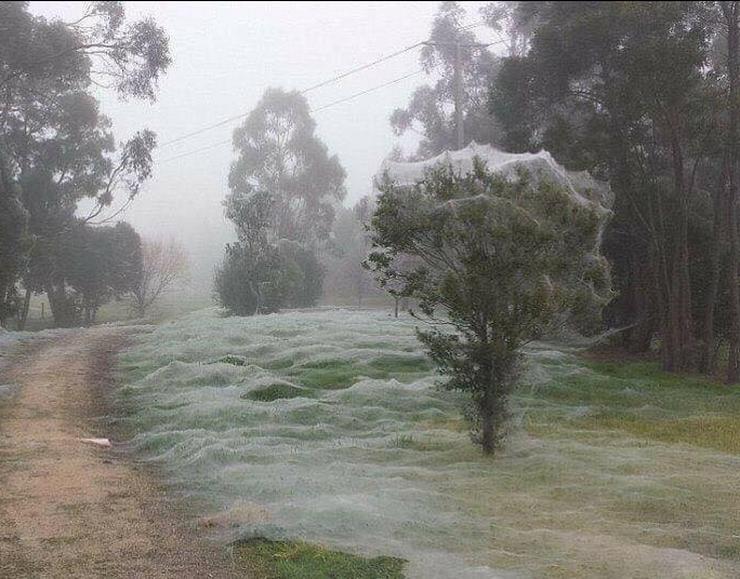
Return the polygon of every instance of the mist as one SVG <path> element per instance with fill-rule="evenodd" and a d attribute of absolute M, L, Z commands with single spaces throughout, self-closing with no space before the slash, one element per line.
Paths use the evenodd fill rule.
<path fill-rule="evenodd" d="M 740 23 L 740 2 L 105 2 L 0 2 L 0 505 L 0 576 L 312 579 L 495 579 L 519 577 L 740 578 Z"/>
<path fill-rule="evenodd" d="M 236 239 L 231 223 L 225 218 L 222 203 L 226 195 L 228 171 L 234 157 L 230 142 L 193 154 L 197 149 L 228 141 L 241 118 L 168 146 L 167 142 L 251 110 L 268 87 L 301 90 L 426 39 L 438 5 L 425 2 L 308 2 L 302 3 L 234 2 L 133 2 L 125 5 L 130 18 L 153 17 L 168 33 L 173 63 L 161 80 L 156 102 L 122 101 L 108 89 L 96 89 L 102 111 L 112 119 L 116 137 L 121 141 L 143 126 L 156 132 L 159 145 L 155 152 L 155 172 L 131 207 L 122 216 L 146 237 L 161 239 L 175 238 L 183 244 L 191 258 L 192 286 L 198 293 L 211 293 L 213 269 L 221 259 L 225 244 Z M 395 84 L 315 113 L 318 135 L 340 159 L 347 172 L 347 207 L 372 191 L 372 177 L 397 143 L 411 152 L 419 138 L 413 133 L 395 138 L 388 121 L 393 109 L 404 106 L 416 85 L 428 79 L 426 74 L 418 74 Z M 306 94 L 311 107 L 318 108 L 421 69 L 416 50 Z M 71 21 L 83 14 L 84 2 L 31 2 L 30 9 L 35 14 Z M 478 11 L 485 2 L 464 2 L 470 23 L 480 22 Z M 482 37 L 494 38 L 494 33 L 483 31 Z"/>

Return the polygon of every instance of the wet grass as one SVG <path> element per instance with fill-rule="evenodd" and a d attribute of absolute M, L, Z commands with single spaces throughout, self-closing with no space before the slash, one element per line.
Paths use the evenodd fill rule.
<path fill-rule="evenodd" d="M 713 449 L 723 452 L 735 454 L 740 454 L 740 419 L 735 417 L 721 416 L 694 417 L 678 419 L 668 419 L 648 420 L 635 417 L 614 417 L 598 416 L 596 417 L 572 421 L 573 426 L 590 430 L 618 430 L 639 438 L 677 444 L 684 444 Z"/>
<path fill-rule="evenodd" d="M 672 374 L 661 371 L 657 364 L 648 362 L 622 363 L 586 362 L 580 372 L 557 375 L 546 388 L 540 390 L 529 420 L 530 432 L 542 435 L 551 434 L 579 436 L 578 431 L 614 432 L 649 441 L 696 446 L 733 454 L 740 454 L 740 387 L 722 385 L 698 376 Z"/>
<path fill-rule="evenodd" d="M 514 556 L 496 558 L 498 564 L 509 569 L 521 568 L 538 576 L 613 576 L 618 552 L 635 560 L 622 576 L 651 576 L 707 576 L 697 557 L 713 557 L 717 577 L 735 576 L 740 558 L 740 535 L 736 532 L 740 513 L 740 487 L 734 474 L 740 452 L 740 387 L 718 384 L 697 376 L 664 373 L 651 362 L 594 362 L 569 356 L 562 361 L 543 362 L 547 378 L 520 391 L 515 400 L 524 416 L 523 425 L 533 444 L 542 451 L 539 464 L 521 462 L 512 453 L 512 488 L 495 478 L 484 492 L 492 497 L 507 497 L 507 507 L 491 507 L 490 513 L 502 526 L 496 533 L 498 546 Z M 532 561 L 535 556 L 558 562 L 556 567 L 539 567 Z M 581 541 L 590 547 L 580 550 L 573 541 Z M 565 562 L 560 554 L 568 552 L 570 558 Z M 528 510 L 526 504 L 537 505 L 537 510 Z M 659 549 L 675 549 L 672 555 Z"/>
<path fill-rule="evenodd" d="M 251 539 L 233 544 L 234 557 L 237 564 L 255 577 L 267 579 L 400 579 L 404 577 L 403 573 L 404 561 L 398 558 L 388 557 L 366 558 L 302 542 L 282 541 L 275 541 L 264 539 Z"/>
<path fill-rule="evenodd" d="M 357 365 L 347 361 L 337 360 L 320 360 L 322 361 L 304 364 L 296 368 L 292 368 L 287 374 L 307 388 L 330 389 L 339 389 L 349 387 L 358 380 L 362 374 L 361 370 Z"/>
<path fill-rule="evenodd" d="M 237 366 L 246 366 L 248 363 L 246 359 L 240 356 L 232 355 L 226 355 L 211 363 L 223 363 L 232 365 Z"/>
<path fill-rule="evenodd" d="M 275 383 L 264 387 L 250 391 L 242 395 L 241 398 L 255 401 L 266 402 L 270 402 L 282 399 L 287 399 L 310 395 L 305 389 L 296 387 L 287 383 Z"/>
<path fill-rule="evenodd" d="M 431 369 L 431 364 L 422 356 L 405 356 L 383 355 L 366 362 L 358 362 L 343 360 L 334 360 L 330 359 L 304 363 L 290 368 L 287 374 L 295 379 L 307 388 L 330 389 L 340 389 L 350 387 L 362 378 L 383 379 L 394 378 L 402 382 L 410 381 L 428 373 Z"/>
<path fill-rule="evenodd" d="M 385 533 L 405 541 L 410 568 L 416 569 L 428 547 L 459 555 L 465 563 L 516 575 L 540 577 L 737 577 L 740 569 L 740 477 L 740 387 L 727 387 L 696 376 L 667 374 L 651 362 L 593 362 L 565 349 L 533 346 L 531 373 L 512 398 L 512 434 L 503 450 L 490 461 L 470 442 L 461 397 L 433 388 L 433 370 L 416 345 L 404 336 L 384 341 L 386 327 L 366 337 L 365 327 L 386 322 L 369 320 L 350 329 L 342 318 L 328 337 L 314 334 L 317 324 L 307 324 L 281 334 L 297 336 L 292 346 L 264 339 L 245 321 L 242 344 L 231 340 L 225 326 L 215 324 L 208 335 L 192 330 L 177 336 L 177 346 L 151 346 L 160 368 L 173 359 L 201 363 L 188 368 L 176 364 L 143 386 L 164 398 L 145 397 L 143 408 L 167 410 L 167 414 L 151 413 L 152 431 L 171 419 L 169 433 L 149 435 L 161 452 L 174 448 L 176 473 L 192 468 L 210 495 L 220 479 L 207 477 L 227 465 L 235 496 L 260 496 L 263 489 L 287 497 L 298 514 L 278 521 L 300 521 L 311 529 L 283 534 L 330 542 L 336 521 L 314 505 L 333 505 L 334 495 L 358 488 L 373 500 Z M 396 558 L 364 559 L 309 544 L 255 540 L 234 547 L 243 567 L 255 577 L 400 577 L 402 565 Z M 189 450 L 183 432 L 200 432 L 226 439 L 242 425 L 244 439 L 261 437 L 263 424 L 270 444 L 233 452 L 245 445 L 233 435 L 226 451 L 211 442 Z M 399 554 L 367 533 L 362 519 L 351 520 L 341 538 L 361 550 L 372 544 L 380 553 Z M 304 493 L 291 476 L 299 471 L 299 482 L 332 474 L 342 478 L 338 486 Z M 233 357 L 239 369 L 205 365 L 210 361 Z M 131 369 L 137 377 L 150 361 L 143 352 Z M 221 394 L 214 387 L 201 393 L 201 386 L 218 386 L 225 377 L 234 388 Z M 183 399 L 199 412 L 191 416 L 173 406 Z M 361 487 L 368 473 L 374 473 L 379 491 Z M 270 405 L 233 404 L 233 394 Z M 365 377 L 389 382 L 363 384 L 341 393 Z M 221 397 L 230 401 L 228 406 L 207 408 Z M 288 404 L 288 398 L 308 395 L 314 399 Z M 413 381 L 424 377 L 423 387 L 399 385 Z M 396 514 L 405 513 L 402 526 L 393 526 Z M 196 469 L 177 457 L 197 458 Z M 450 577 L 459 564 L 453 560 L 445 570 Z M 219 350 L 209 350 L 211 340 L 223 341 Z M 273 320 L 292 327 L 289 316 Z M 357 464 L 367 464 L 367 471 L 352 472 Z"/>

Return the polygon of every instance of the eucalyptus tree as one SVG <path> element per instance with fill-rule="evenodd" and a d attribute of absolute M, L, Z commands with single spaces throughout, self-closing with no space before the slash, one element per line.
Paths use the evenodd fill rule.
<path fill-rule="evenodd" d="M 133 292 L 140 283 L 142 272 L 142 262 L 141 241 L 137 232 L 128 223 L 120 222 L 113 226 L 91 226 L 80 220 L 76 220 L 74 224 L 65 231 L 57 256 L 68 292 L 64 306 L 68 309 L 69 323 L 90 325 L 95 322 L 98 309 L 113 299 L 121 299 Z"/>
<path fill-rule="evenodd" d="M 25 320 L 30 292 L 46 292 L 55 321 L 59 326 L 74 323 L 74 309 L 67 292 L 66 272 L 58 258 L 68 230 L 77 226 L 76 215 L 80 201 L 86 200 L 88 208 L 79 218 L 86 223 L 97 224 L 109 221 L 118 214 L 136 197 L 143 183 L 151 174 L 152 164 L 151 153 L 156 142 L 152 131 L 142 130 L 116 149 L 110 122 L 99 110 L 97 101 L 85 92 L 62 94 L 56 107 L 47 113 L 38 125 L 24 124 L 23 132 L 13 133 L 13 155 L 20 170 L 16 178 L 21 190 L 21 200 L 28 214 L 29 262 L 23 278 L 26 294 L 20 320 Z M 116 193 L 125 195 L 126 201 L 113 213 L 104 217 L 104 210 L 110 206 Z M 30 121 L 36 120 L 36 115 L 26 118 Z M 34 127 L 38 132 L 34 133 L 27 127 Z"/>
<path fill-rule="evenodd" d="M 616 322 L 633 326 L 631 334 L 642 348 L 648 347 L 655 332 L 660 335 L 663 367 L 669 370 L 694 369 L 700 361 L 702 316 L 707 300 L 704 242 L 712 235 L 712 189 L 717 187 L 715 173 L 720 103 L 718 96 L 719 80 L 711 60 L 718 27 L 714 17 L 715 4 L 699 2 L 519 2 L 517 22 L 529 27 L 527 52 L 507 59 L 492 89 L 492 108 L 504 130 L 503 143 L 512 150 L 529 150 L 545 147 L 570 166 L 586 169 L 610 181 L 616 194 L 614 223 L 606 233 L 606 251 L 614 261 L 620 293 Z"/>
<path fill-rule="evenodd" d="M 465 9 L 456 2 L 443 2 L 433 22 L 429 40 L 421 50 L 420 61 L 422 68 L 428 75 L 439 74 L 439 78 L 432 84 L 425 84 L 415 89 L 406 107 L 397 109 L 391 114 L 390 123 L 395 133 L 401 135 L 409 131 L 419 134 L 421 138 L 416 156 L 423 159 L 457 147 L 454 109 L 458 79 L 455 71 L 459 69 L 460 78 L 462 117 L 466 144 L 471 141 L 487 144 L 497 142 L 498 131 L 495 118 L 488 112 L 487 99 L 490 84 L 497 71 L 497 60 L 487 48 L 478 42 L 473 29 L 464 27 Z"/>
<path fill-rule="evenodd" d="M 346 174 L 336 155 L 330 156 L 326 146 L 315 133 L 316 126 L 305 98 L 295 91 L 289 92 L 274 88 L 268 89 L 243 124 L 235 130 L 233 140 L 237 157 L 231 168 L 228 182 L 230 191 L 226 200 L 226 213 L 243 235 L 253 225 L 251 204 L 269 202 L 266 230 L 272 240 L 287 239 L 309 245 L 327 237 L 334 217 L 334 205 L 342 200 L 346 193 L 344 182 Z"/>
<path fill-rule="evenodd" d="M 87 219 L 99 218 L 111 203 L 117 189 L 122 186 L 129 201 L 138 193 L 141 184 L 150 174 L 154 135 L 145 129 L 120 146 L 118 156 L 113 155 L 115 149 L 109 122 L 98 110 L 96 101 L 87 93 L 94 86 L 106 86 L 121 96 L 154 100 L 158 79 L 170 64 L 167 36 L 152 19 L 129 22 L 121 2 L 93 2 L 88 4 L 80 18 L 73 22 L 37 17 L 30 13 L 26 2 L 2 2 L 0 6 L 0 139 L 0 151 L 8 181 L 13 183 L 32 230 L 22 232 L 29 242 L 20 246 L 23 259 L 16 260 L 16 269 L 4 271 L 1 293 L 7 295 L 25 269 L 29 251 L 33 267 L 26 274 L 27 288 L 40 291 L 54 273 L 52 257 L 43 254 L 45 248 L 54 247 L 54 237 L 69 226 L 79 199 L 91 197 L 93 208 Z M 0 255 L 19 251 L 19 245 L 8 244 L 3 237 Z M 63 312 L 63 297 L 55 287 L 49 299 L 60 305 L 56 310 Z M 59 323 L 68 323 L 64 315 L 60 313 Z M 12 190 L 4 185 L 3 192 Z"/>
<path fill-rule="evenodd" d="M 222 304 L 235 313 L 250 314 L 290 305 L 302 307 L 315 304 L 320 294 L 324 271 L 317 258 L 318 247 L 327 241 L 334 218 L 335 207 L 345 196 L 345 172 L 335 155 L 330 156 L 326 146 L 315 134 L 316 126 L 305 98 L 297 92 L 287 92 L 280 89 L 268 89 L 243 124 L 235 130 L 233 141 L 237 157 L 231 167 L 228 184 L 230 190 L 225 201 L 226 215 L 235 224 L 239 241 L 227 248 L 226 257 L 216 276 L 216 290 Z"/>

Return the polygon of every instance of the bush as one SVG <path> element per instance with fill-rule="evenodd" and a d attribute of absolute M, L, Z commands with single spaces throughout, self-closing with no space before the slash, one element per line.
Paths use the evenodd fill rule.
<path fill-rule="evenodd" d="M 265 245 L 255 250 L 251 251 L 239 243 L 227 245 L 225 259 L 215 274 L 215 292 L 218 303 L 232 314 L 246 316 L 258 313 L 271 313 L 285 307 L 309 307 L 315 305 L 321 293 L 323 277 L 323 269 L 314 253 L 295 242 L 284 241 L 277 246 Z"/>
<path fill-rule="evenodd" d="M 293 272 L 289 277 L 290 285 L 285 288 L 286 307 L 310 307 L 315 306 L 322 292 L 322 286 L 325 271 L 315 254 L 296 242 L 284 241 L 280 244 L 280 255 L 286 272 Z"/>

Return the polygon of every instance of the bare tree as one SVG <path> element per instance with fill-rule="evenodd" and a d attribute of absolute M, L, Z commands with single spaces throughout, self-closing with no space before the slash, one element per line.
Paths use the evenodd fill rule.
<path fill-rule="evenodd" d="M 142 245 L 142 273 L 139 282 L 133 291 L 133 303 L 136 311 L 140 316 L 144 316 L 149 308 L 160 296 L 177 282 L 182 281 L 187 277 L 189 266 L 187 254 L 181 244 L 174 240 L 169 240 L 168 242 L 156 241 L 144 241 Z"/>

